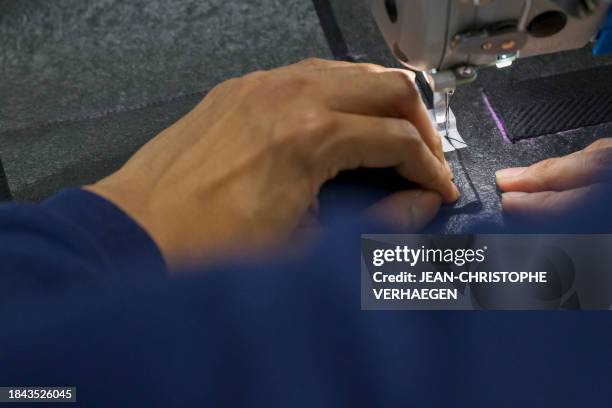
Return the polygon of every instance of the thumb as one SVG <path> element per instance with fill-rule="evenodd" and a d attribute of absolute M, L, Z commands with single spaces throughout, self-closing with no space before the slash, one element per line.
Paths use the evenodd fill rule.
<path fill-rule="evenodd" d="M 437 214 L 442 203 L 442 198 L 439 193 L 423 190 L 408 190 L 393 194 L 369 208 L 367 212 L 367 216 L 392 228 L 407 232 L 417 232 L 425 227 Z"/>

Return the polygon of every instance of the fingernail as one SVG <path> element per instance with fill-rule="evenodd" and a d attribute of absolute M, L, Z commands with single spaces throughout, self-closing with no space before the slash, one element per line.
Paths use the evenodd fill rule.
<path fill-rule="evenodd" d="M 509 199 L 520 198 L 529 195 L 529 193 L 521 192 L 509 192 L 507 193 L 503 193 L 502 195 L 502 199 Z"/>
<path fill-rule="evenodd" d="M 524 167 L 519 167 L 515 168 L 509 168 L 501 170 L 496 172 L 496 178 L 499 179 L 504 179 L 513 178 L 518 176 L 522 174 L 528 168 Z"/>
<path fill-rule="evenodd" d="M 460 198 L 461 194 L 461 193 L 457 186 L 453 183 L 454 194 L 454 198 L 453 202 L 457 201 Z"/>

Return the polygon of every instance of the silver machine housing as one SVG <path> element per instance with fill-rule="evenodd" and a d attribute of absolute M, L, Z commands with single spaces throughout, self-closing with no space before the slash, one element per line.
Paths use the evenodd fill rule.
<path fill-rule="evenodd" d="M 491 66 L 505 67 L 511 64 L 515 59 L 581 48 L 588 44 L 595 36 L 604 22 L 612 0 L 370 0 L 372 11 L 385 40 L 397 59 L 410 70 L 426 72 L 433 92 L 451 92 L 459 85 L 473 81 L 479 68 Z"/>

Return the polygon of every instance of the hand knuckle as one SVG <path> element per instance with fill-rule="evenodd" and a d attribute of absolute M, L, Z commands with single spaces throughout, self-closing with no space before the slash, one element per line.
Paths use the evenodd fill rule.
<path fill-rule="evenodd" d="M 289 93 L 291 98 L 296 98 L 296 93 L 299 93 L 312 86 L 312 77 L 308 75 L 304 74 L 292 74 L 278 79 L 275 85 L 275 89 L 280 92 L 277 94 L 282 94 Z"/>
<path fill-rule="evenodd" d="M 225 90 L 230 89 L 236 86 L 240 83 L 242 79 L 240 78 L 231 78 L 215 86 L 210 90 L 208 94 L 212 95 Z"/>
<path fill-rule="evenodd" d="M 379 65 L 370 63 L 358 63 L 353 65 L 357 68 L 365 72 L 372 73 L 380 72 L 385 70 L 385 68 Z"/>
<path fill-rule="evenodd" d="M 302 111 L 298 118 L 302 121 L 304 127 L 304 131 L 307 135 L 312 136 L 328 135 L 329 133 L 333 132 L 337 122 L 331 114 L 319 108 L 313 108 Z"/>
<path fill-rule="evenodd" d="M 305 98 L 304 94 L 311 87 L 309 76 L 300 74 L 282 75 L 269 75 L 265 72 L 253 77 L 243 77 L 241 88 L 243 94 L 250 105 L 252 105 L 256 112 L 266 108 L 269 112 L 283 110 L 289 106 L 293 107 L 295 102 Z"/>
<path fill-rule="evenodd" d="M 300 163 L 308 168 L 313 168 L 317 166 L 313 161 L 323 146 L 327 145 L 326 141 L 334 131 L 337 122 L 331 114 L 319 108 L 313 107 L 307 107 L 290 113 L 277 123 L 272 144 L 278 154 L 291 157 L 296 163 Z"/>
<path fill-rule="evenodd" d="M 434 147 L 437 149 L 443 148 L 442 147 L 442 139 L 439 137 L 434 137 L 432 142 Z"/>
<path fill-rule="evenodd" d="M 421 102 L 420 97 L 421 99 L 420 93 L 415 83 L 404 73 L 398 70 L 386 72 L 386 73 L 380 75 L 385 75 L 388 80 L 389 92 L 389 103 L 395 110 L 405 115 L 409 113 L 417 104 Z"/>
<path fill-rule="evenodd" d="M 289 141 L 290 143 L 303 142 L 316 136 L 328 134 L 333 131 L 335 125 L 335 121 L 329 113 L 318 107 L 305 107 L 289 113 L 280 123 L 278 130 L 279 140 L 284 142 Z"/>
<path fill-rule="evenodd" d="M 420 101 L 421 96 L 416 84 L 411 80 L 410 80 L 407 76 L 405 80 L 406 86 L 406 96 L 409 100 L 414 102 L 419 101 Z"/>
<path fill-rule="evenodd" d="M 264 72 L 254 72 L 249 74 L 242 77 L 236 79 L 233 85 L 236 89 L 241 91 L 248 95 L 254 93 L 258 94 L 264 90 L 268 82 L 269 78 Z"/>
<path fill-rule="evenodd" d="M 418 100 L 420 97 L 420 93 L 415 83 L 406 73 L 399 70 L 395 70 L 387 73 L 387 74 L 394 83 L 396 88 L 397 95 L 400 99 L 404 101 L 407 99 L 411 101 Z"/>
<path fill-rule="evenodd" d="M 298 63 L 298 65 L 307 66 L 305 67 L 314 66 L 324 66 L 330 64 L 330 62 L 324 59 L 319 58 L 315 57 L 310 57 L 305 59 L 304 59 Z"/>

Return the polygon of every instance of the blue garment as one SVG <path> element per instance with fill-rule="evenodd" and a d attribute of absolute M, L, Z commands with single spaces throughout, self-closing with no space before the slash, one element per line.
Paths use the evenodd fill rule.
<path fill-rule="evenodd" d="M 309 257 L 257 264 L 238 259 L 233 266 L 217 267 L 183 278 L 169 278 L 156 245 L 135 222 L 104 199 L 80 190 L 69 190 L 40 205 L 6 205 L 0 211 L 0 386 L 77 386 L 78 405 L 90 407 L 198 407 L 232 406 L 251 407 L 569 407 L 610 406 L 612 396 L 612 316 L 609 312 L 587 313 L 558 312 L 373 312 L 360 310 L 360 234 L 379 232 L 370 227 L 347 226 L 331 231 Z"/>
<path fill-rule="evenodd" d="M 612 53 L 612 7 L 611 7 L 606 21 L 603 26 L 599 34 L 596 42 L 593 48 L 593 55 L 598 56 L 608 55 Z"/>

